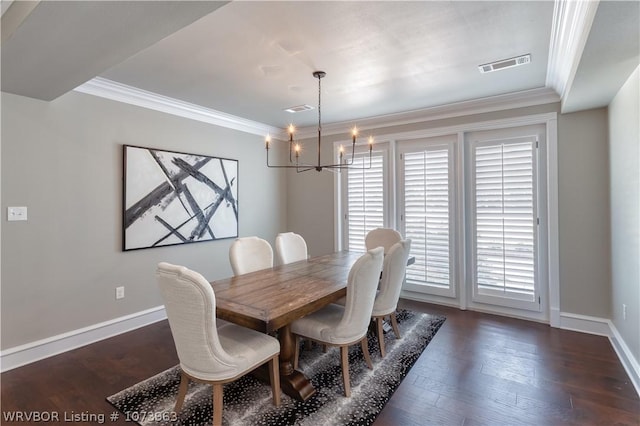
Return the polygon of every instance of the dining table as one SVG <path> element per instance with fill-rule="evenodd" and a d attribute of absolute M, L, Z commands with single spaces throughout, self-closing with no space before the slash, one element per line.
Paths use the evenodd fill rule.
<path fill-rule="evenodd" d="M 294 347 L 295 339 L 291 332 L 290 325 L 295 320 L 303 317 L 345 296 L 348 276 L 352 266 L 363 253 L 359 252 L 340 251 L 295 262 L 211 282 L 216 298 L 216 317 L 262 332 L 276 335 L 280 343 L 280 378 L 283 392 L 298 400 L 304 401 L 310 398 L 315 392 L 313 385 L 302 372 L 293 368 Z M 257 375 L 261 375 L 258 369 Z"/>

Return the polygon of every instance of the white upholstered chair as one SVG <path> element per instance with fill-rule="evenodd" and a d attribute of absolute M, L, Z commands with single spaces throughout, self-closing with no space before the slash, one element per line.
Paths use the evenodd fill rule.
<path fill-rule="evenodd" d="M 270 244 L 265 240 L 255 236 L 237 238 L 232 244 L 229 251 L 229 257 L 234 275 L 239 275 L 273 267 L 273 251 Z"/>
<path fill-rule="evenodd" d="M 385 255 L 388 252 L 392 245 L 402 240 L 402 236 L 399 232 L 394 229 L 388 228 L 375 228 L 367 233 L 365 237 L 365 245 L 367 250 L 370 250 L 376 247 L 383 246 Z"/>
<path fill-rule="evenodd" d="M 383 321 L 386 316 L 390 316 L 390 321 L 396 338 L 400 338 L 396 315 L 396 310 L 402 285 L 404 280 L 411 243 L 411 239 L 406 239 L 394 244 L 387 253 L 384 260 L 379 290 L 376 296 L 373 308 L 372 315 L 375 321 L 381 356 L 385 356 L 383 325 Z"/>
<path fill-rule="evenodd" d="M 273 397 L 273 404 L 280 406 L 279 356 L 280 346 L 278 340 L 268 335 L 221 320 L 217 319 L 215 297 L 212 287 L 200 274 L 183 267 L 163 262 L 158 264 L 156 275 L 159 287 L 164 301 L 168 319 L 182 370 L 179 392 L 174 410 L 177 414 L 181 409 L 188 388 L 189 380 L 213 384 L 213 425 L 222 424 L 223 384 L 235 380 L 268 361 Z"/>
<path fill-rule="evenodd" d="M 348 356 L 348 347 L 353 344 L 360 343 L 369 369 L 373 368 L 369 354 L 366 334 L 370 321 L 379 277 L 383 261 L 383 248 L 377 248 L 367 252 L 356 261 L 349 272 L 345 306 L 331 304 L 291 323 L 291 330 L 295 337 L 294 368 L 297 368 L 300 337 L 308 338 L 325 345 L 340 346 L 342 372 L 345 396 L 350 397 L 350 386 Z"/>
<path fill-rule="evenodd" d="M 276 258 L 278 263 L 282 265 L 298 261 L 307 259 L 308 257 L 307 245 L 303 237 L 298 234 L 291 232 L 284 233 L 280 233 L 276 238 L 275 243 Z"/>

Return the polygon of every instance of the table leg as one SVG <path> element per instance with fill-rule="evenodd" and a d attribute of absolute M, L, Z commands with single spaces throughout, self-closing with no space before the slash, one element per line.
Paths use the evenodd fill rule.
<path fill-rule="evenodd" d="M 280 342 L 279 368 L 280 376 L 281 388 L 283 392 L 293 398 L 301 401 L 305 401 L 315 394 L 316 390 L 306 376 L 301 371 L 293 369 L 294 346 L 295 340 L 288 325 L 278 330 L 278 338 Z M 264 382 L 269 384 L 269 371 L 266 363 L 253 371 L 253 375 Z"/>
<path fill-rule="evenodd" d="M 299 401 L 305 401 L 313 396 L 317 392 L 307 377 L 301 371 L 293 369 L 293 361 L 295 346 L 295 340 L 288 325 L 278 330 L 278 339 L 280 342 L 280 385 L 282 392 Z M 264 382 L 269 384 L 269 370 L 266 363 L 253 370 L 253 375 Z"/>
<path fill-rule="evenodd" d="M 315 389 L 306 376 L 301 372 L 293 368 L 294 347 L 295 341 L 288 324 L 282 328 L 278 330 L 278 336 L 280 343 L 280 374 L 282 390 L 288 395 L 298 400 L 305 401 L 311 397 L 315 393 Z"/>

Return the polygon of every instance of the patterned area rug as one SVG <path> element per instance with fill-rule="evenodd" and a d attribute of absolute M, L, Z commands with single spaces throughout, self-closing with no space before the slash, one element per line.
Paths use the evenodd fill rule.
<path fill-rule="evenodd" d="M 374 366 L 373 371 L 367 368 L 360 346 L 354 344 L 349 350 L 349 360 L 352 394 L 350 398 L 344 397 L 341 373 L 339 348 L 330 348 L 325 354 L 318 344 L 300 350 L 299 367 L 311 381 L 317 391 L 308 401 L 301 402 L 282 394 L 282 405 L 277 408 L 273 406 L 270 386 L 259 381 L 250 375 L 224 386 L 224 401 L 223 424 L 237 426 L 252 425 L 298 425 L 303 426 L 368 425 L 372 423 L 445 320 L 443 317 L 402 310 L 398 313 L 398 322 L 402 339 L 396 340 L 392 331 L 385 333 L 386 356 L 380 357 L 378 342 L 374 332 L 370 331 L 368 337 L 369 348 Z M 191 383 L 181 413 L 177 416 L 172 410 L 177 396 L 180 374 L 178 365 L 107 398 L 112 405 L 124 413 L 126 419 L 142 425 L 206 425 L 212 423 L 212 388 L 204 384 Z"/>

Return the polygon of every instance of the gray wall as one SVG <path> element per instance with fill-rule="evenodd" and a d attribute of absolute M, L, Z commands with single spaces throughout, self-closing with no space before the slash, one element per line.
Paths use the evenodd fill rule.
<path fill-rule="evenodd" d="M 2 98 L 2 265 L 2 350 L 148 309 L 162 304 L 154 278 L 155 265 L 160 261 L 174 262 L 196 269 L 209 279 L 231 276 L 227 249 L 233 240 L 226 240 L 127 252 L 121 252 L 122 178 L 122 144 L 129 144 L 239 159 L 240 235 L 258 235 L 273 243 L 276 233 L 286 230 L 286 173 L 265 168 L 262 137 L 223 128 L 74 92 L 49 103 L 3 93 Z M 7 206 L 27 206 L 29 220 L 25 222 L 5 222 Z M 115 301 L 115 287 L 125 285 L 126 298 Z"/>
<path fill-rule="evenodd" d="M 563 115 L 559 116 L 559 143 L 558 150 L 559 174 L 560 289 L 561 311 L 603 318 L 610 318 L 610 239 L 608 199 L 609 193 L 607 126 L 607 110 L 602 108 Z"/>
<path fill-rule="evenodd" d="M 560 308 L 562 312 L 605 318 L 610 318 L 610 272 L 609 249 L 607 123 L 606 108 L 558 116 L 559 208 L 560 288 L 561 295 Z M 332 251 L 334 246 L 334 233 L 325 231 L 334 227 L 333 175 L 329 173 L 308 172 L 290 178 L 287 184 L 288 200 L 289 227 L 301 233 L 307 240 L 311 251 L 316 255 Z M 446 119 L 389 128 L 370 130 L 372 134 L 388 134 L 443 127 L 542 113 L 559 111 L 558 103 L 539 106 Z M 331 158 L 332 142 L 345 139 L 345 135 L 334 135 L 323 138 L 323 159 Z"/>
<path fill-rule="evenodd" d="M 609 106 L 609 135 L 611 214 L 612 320 L 635 358 L 636 362 L 640 362 L 640 66 L 634 72 Z M 627 319 L 623 319 L 622 304 L 627 304 Z"/>
<path fill-rule="evenodd" d="M 263 139 L 256 136 L 77 93 L 70 93 L 51 103 L 6 94 L 2 95 L 2 215 L 8 206 L 29 206 L 29 222 L 4 222 L 2 229 L 2 349 L 9 348 L 161 305 L 152 274 L 157 262 L 164 260 L 192 267 L 210 279 L 231 275 L 227 254 L 230 240 L 121 253 L 121 144 L 132 144 L 240 159 L 239 199 L 241 208 L 240 235 L 259 235 L 272 242 L 278 232 L 289 230 L 301 233 L 307 239 L 312 256 L 330 252 L 334 249 L 334 213 L 333 174 L 312 172 L 301 174 L 266 169 L 264 165 Z M 561 312 L 608 318 L 611 314 L 610 260 L 608 214 L 609 201 L 606 109 L 559 115 L 559 204 Z M 440 127 L 540 113 L 558 111 L 559 105 L 553 104 L 422 123 L 371 131 L 379 134 Z M 339 135 L 324 138 L 324 157 L 331 157 L 331 141 L 345 138 Z M 120 285 L 126 286 L 126 298 L 116 302 L 113 289 Z"/>
<path fill-rule="evenodd" d="M 290 230 L 303 236 L 307 242 L 309 254 L 315 256 L 334 252 L 334 186 L 334 178 L 333 173 L 324 171 L 319 173 L 314 170 L 303 173 L 297 173 L 293 169 L 289 174 L 287 184 L 287 194 L 293 194 L 292 198 L 288 198 L 288 225 Z M 322 154 L 323 161 L 328 160 L 333 157 L 330 149 Z M 333 144 L 323 141 L 325 147 Z"/>

